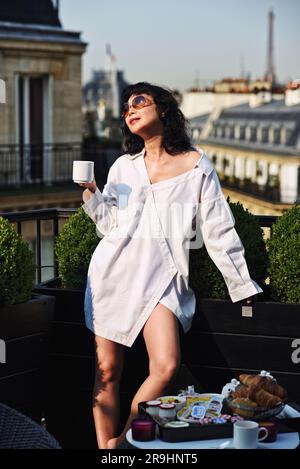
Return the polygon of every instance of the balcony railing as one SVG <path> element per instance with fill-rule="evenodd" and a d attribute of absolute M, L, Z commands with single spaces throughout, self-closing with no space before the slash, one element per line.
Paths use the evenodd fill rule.
<path fill-rule="evenodd" d="M 233 189 L 245 194 L 246 195 L 251 195 L 255 197 L 259 198 L 263 200 L 277 203 L 281 203 L 280 194 L 280 189 L 278 185 L 274 186 L 267 184 L 263 186 L 253 182 L 247 179 L 242 180 L 235 177 L 224 176 L 219 174 L 221 184 L 224 188 Z"/>
<path fill-rule="evenodd" d="M 54 241 L 60 230 L 67 219 L 77 211 L 74 207 L 69 209 L 46 209 L 18 212 L 8 212 L 0 213 L 0 215 L 16 225 L 17 232 L 23 236 L 23 225 L 27 224 L 31 221 L 31 230 L 26 229 L 27 235 L 25 238 L 31 246 L 35 254 L 36 272 L 36 282 L 41 284 L 41 281 L 45 281 L 58 276 L 57 264 L 54 254 Z M 278 217 L 266 215 L 255 215 L 261 227 L 265 229 L 268 237 L 268 232 Z M 48 225 L 45 227 L 45 222 Z M 51 226 L 49 227 L 49 222 Z"/>
<path fill-rule="evenodd" d="M 120 149 L 103 149 L 99 143 L 89 144 L 78 142 L 80 143 L 67 143 L 35 145 L 0 145 L 0 190 L 5 190 L 40 184 L 50 185 L 55 184 L 69 182 L 72 174 L 72 165 L 74 160 L 87 160 L 94 161 L 95 165 L 95 173 L 97 180 L 104 181 L 107 176 L 108 168 L 120 154 Z"/>

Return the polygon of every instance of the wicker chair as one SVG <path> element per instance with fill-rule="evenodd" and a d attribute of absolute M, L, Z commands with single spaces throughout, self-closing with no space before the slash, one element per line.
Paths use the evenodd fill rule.
<path fill-rule="evenodd" d="M 37 423 L 28 417 L 13 409 L 4 404 L 0 403 L 0 449 L 57 449 L 61 449 L 60 445 L 51 434 L 50 434 L 42 427 Z"/>

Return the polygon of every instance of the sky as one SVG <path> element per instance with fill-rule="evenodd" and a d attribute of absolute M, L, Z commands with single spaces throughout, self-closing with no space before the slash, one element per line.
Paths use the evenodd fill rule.
<path fill-rule="evenodd" d="M 112 52 L 116 57 L 118 69 L 124 71 L 126 80 L 130 82 L 147 81 L 182 91 L 195 86 L 205 86 L 213 80 L 218 80 L 225 77 L 240 77 L 244 68 L 245 74 L 250 73 L 251 79 L 262 78 L 266 70 L 268 11 L 272 8 L 275 14 L 274 33 L 274 50 L 275 72 L 280 81 L 300 78 L 300 0 L 60 0 L 60 18 L 64 29 L 82 32 L 81 38 L 89 44 L 83 58 L 83 83 L 91 78 L 92 70 L 104 68 L 106 42 L 110 43 Z"/>

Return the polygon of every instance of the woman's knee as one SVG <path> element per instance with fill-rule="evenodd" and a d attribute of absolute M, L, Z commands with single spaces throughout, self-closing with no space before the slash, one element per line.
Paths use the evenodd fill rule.
<path fill-rule="evenodd" d="M 124 354 L 123 347 L 111 341 L 104 339 L 100 337 L 96 336 L 95 341 L 95 384 L 98 386 L 110 383 L 115 383 L 119 382 L 123 368 Z"/>
<path fill-rule="evenodd" d="M 120 379 L 122 371 L 122 365 L 118 362 L 110 360 L 104 360 L 102 361 L 97 363 L 96 368 L 96 374 L 95 379 L 100 383 L 106 384 L 113 383 L 118 383 Z"/>
<path fill-rule="evenodd" d="M 167 359 L 159 361 L 160 362 L 153 362 L 155 361 L 150 362 L 150 375 L 154 375 L 159 378 L 162 382 L 168 383 L 175 377 L 179 369 L 180 364 L 180 360 L 176 358 L 171 359 L 173 358 L 168 357 Z"/>

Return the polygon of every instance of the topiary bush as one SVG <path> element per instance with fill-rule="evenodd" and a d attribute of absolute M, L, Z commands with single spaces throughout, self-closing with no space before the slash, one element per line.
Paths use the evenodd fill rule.
<path fill-rule="evenodd" d="M 273 299 L 285 303 L 300 303 L 300 206 L 296 204 L 288 210 L 273 224 L 272 229 L 271 238 L 267 241 L 267 245 L 269 260 L 270 289 Z"/>
<path fill-rule="evenodd" d="M 15 230 L 12 224 L 7 220 L 0 216 L 0 303 L 2 306 L 25 302 L 31 298 L 31 294 L 35 278 L 35 267 L 33 259 L 33 253 L 29 246 Z"/>
<path fill-rule="evenodd" d="M 240 238 L 245 249 L 245 256 L 250 276 L 254 280 L 262 287 L 268 274 L 268 259 L 266 249 L 266 245 L 263 236 L 263 231 L 258 222 L 255 216 L 245 209 L 241 203 L 231 203 L 229 196 L 227 199 L 235 220 L 235 228 Z M 204 244 L 202 248 L 197 250 L 193 249 L 190 252 L 190 285 L 198 298 L 207 298 L 230 299 L 227 287 L 221 273 L 209 256 Z"/>
<path fill-rule="evenodd" d="M 81 207 L 77 212 L 68 219 L 58 236 L 55 243 L 55 252 L 58 264 L 59 275 L 63 287 L 68 288 L 83 289 L 86 283 L 87 273 L 89 264 L 92 254 L 99 242 L 99 238 L 96 232 L 96 227 L 93 221 L 86 214 Z"/>

